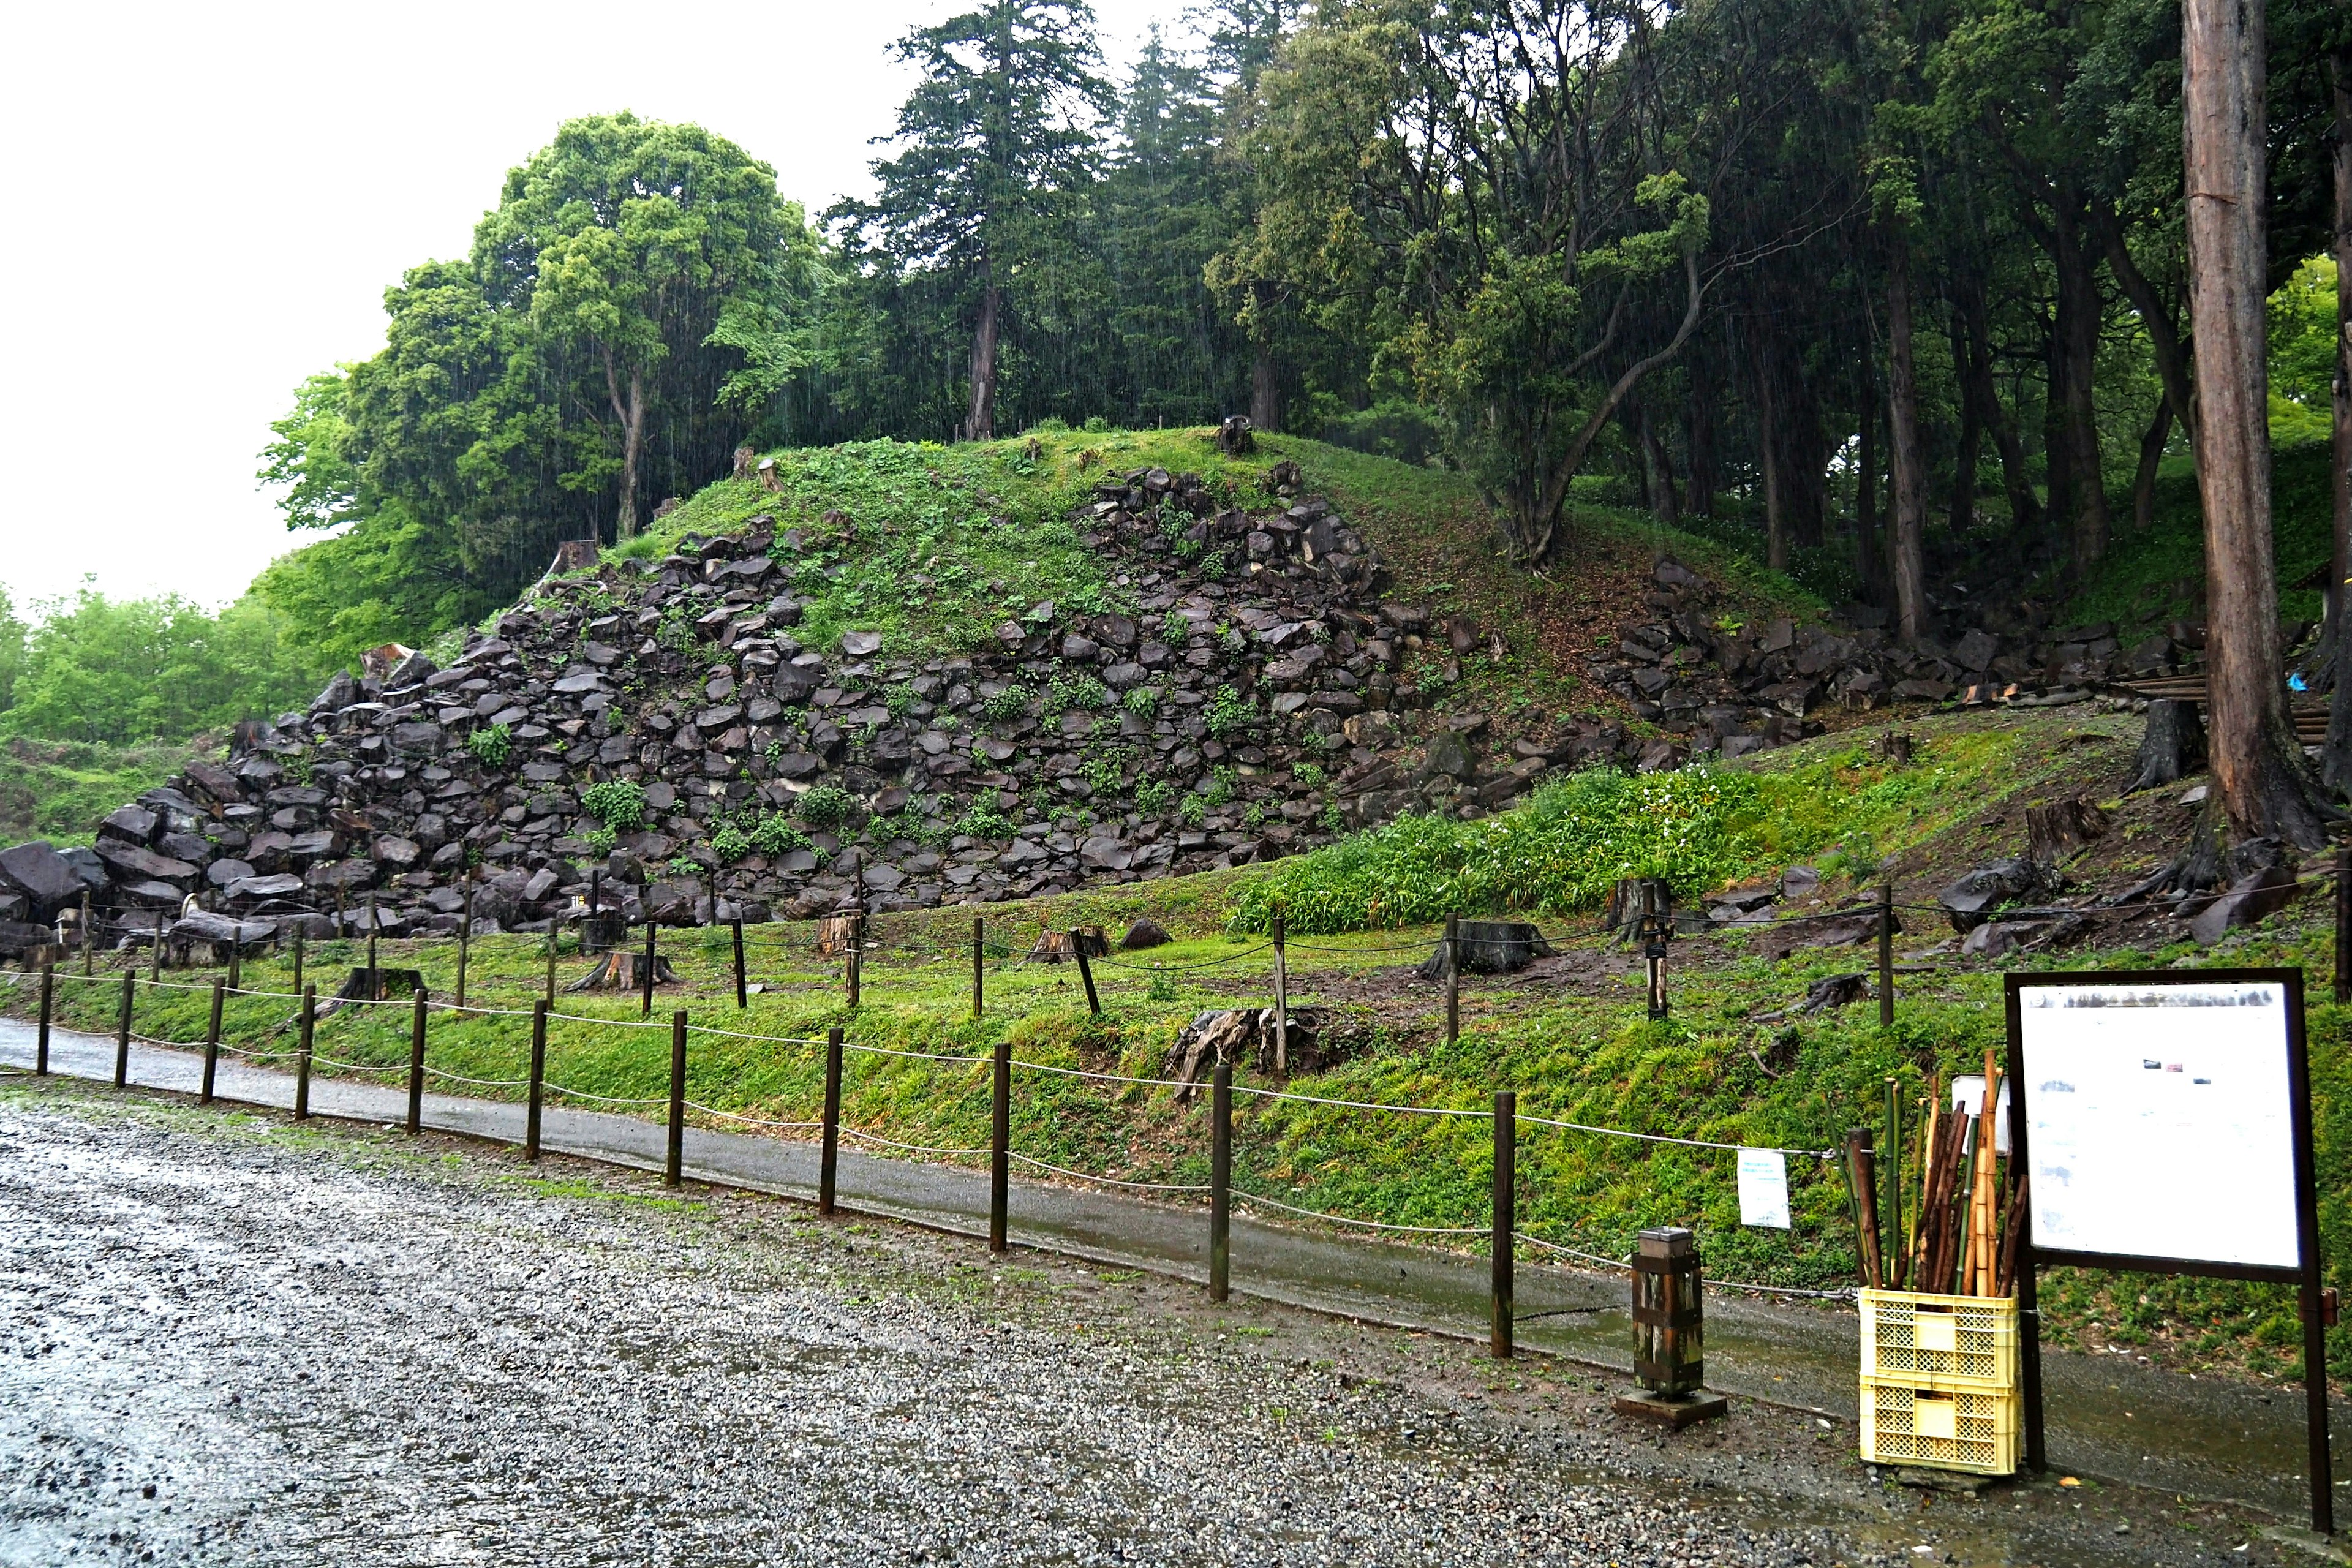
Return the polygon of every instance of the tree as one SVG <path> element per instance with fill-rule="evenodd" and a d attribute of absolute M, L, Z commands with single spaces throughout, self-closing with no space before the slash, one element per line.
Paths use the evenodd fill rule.
<path fill-rule="evenodd" d="M 2217 793 L 2205 818 L 2210 844 L 2218 812 L 2236 835 L 2283 838 L 2308 850 L 2323 847 L 2330 809 L 2322 799 L 2288 718 L 2277 633 L 2264 321 L 2268 258 L 2265 234 L 2265 40 L 2263 0 L 2185 0 L 2183 10 L 2183 98 L 2189 297 L 2200 408 L 2194 430 L 2206 548 L 2210 746 Z"/>
<path fill-rule="evenodd" d="M 1232 222 L 1236 234 L 1254 229 L 1259 196 L 1252 168 L 1243 152 L 1259 79 L 1276 59 L 1283 42 L 1296 26 L 1303 8 L 1300 0 L 1214 0 L 1204 14 L 1210 74 L 1224 85 L 1229 133 L 1222 153 L 1234 177 Z M 1282 422 L 1282 374 L 1276 350 L 1282 290 L 1277 268 L 1249 266 L 1238 251 L 1210 258 L 1203 276 L 1239 304 L 1234 319 L 1246 330 L 1252 351 L 1249 416 L 1255 428 L 1278 431 Z"/>
<path fill-rule="evenodd" d="M 331 372 L 311 375 L 296 391 L 294 410 L 269 426 L 277 438 L 263 449 L 264 467 L 256 475 L 260 485 L 282 489 L 278 504 L 287 516 L 289 529 L 324 529 L 340 525 L 360 516 L 359 478 L 351 462 L 345 406 L 351 366 L 343 365 Z"/>
<path fill-rule="evenodd" d="M 893 47 L 898 58 L 919 68 L 923 79 L 900 109 L 894 138 L 905 150 L 872 165 L 880 190 L 874 202 L 843 201 L 828 215 L 849 237 L 884 252 L 898 273 L 933 270 L 953 276 L 968 294 L 971 312 L 970 397 L 961 436 L 982 440 L 993 436 L 1007 283 L 1064 239 L 1070 200 L 1096 178 L 1096 124 L 1110 111 L 1111 91 L 1098 73 L 1092 10 L 1083 0 L 987 0 L 981 7 L 910 32 Z"/>
<path fill-rule="evenodd" d="M 707 352 L 725 321 L 740 342 L 750 321 L 769 307 L 790 225 L 772 169 L 698 126 L 643 121 L 625 112 L 569 121 L 551 145 L 509 174 L 499 205 L 476 230 L 473 264 L 492 303 L 528 313 L 538 348 L 569 384 L 566 412 L 584 416 L 583 432 L 593 431 L 574 484 L 613 481 L 616 539 L 634 536 L 650 506 L 640 487 L 652 418 L 658 408 L 688 435 L 727 424 L 714 411 L 723 383 Z"/>

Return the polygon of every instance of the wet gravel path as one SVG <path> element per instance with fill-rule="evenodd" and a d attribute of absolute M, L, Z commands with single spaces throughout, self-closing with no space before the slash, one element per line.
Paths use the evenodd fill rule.
<path fill-rule="evenodd" d="M 891 1226 L 817 1222 L 797 1205 L 690 1188 L 680 1198 L 634 1174 L 555 1162 L 538 1171 L 479 1147 L 22 1083 L 0 1085 L 0 1563 L 1745 1563 L 2277 1561 L 2237 1520 L 2206 1510 L 2192 1525 L 2156 1516 L 2160 1499 L 2109 1497 L 2090 1511 L 2051 1487 L 1960 1500 L 1877 1485 L 1849 1459 L 1851 1436 L 1794 1413 L 1746 1405 L 1709 1430 L 1668 1440 L 1620 1427 L 1587 1373 L 1520 1363 L 1501 1371 L 1451 1346 L 1258 1305 L 1213 1310 L 1181 1285 L 1023 1256 L 992 1265 L 967 1242 Z"/>

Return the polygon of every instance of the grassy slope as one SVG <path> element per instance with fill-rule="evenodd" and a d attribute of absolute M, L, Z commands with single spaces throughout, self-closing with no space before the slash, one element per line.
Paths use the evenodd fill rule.
<path fill-rule="evenodd" d="M 1976 1067 L 2001 1037 L 2000 969 L 1953 963 L 1905 982 L 1896 1029 L 1882 1035 L 1870 1006 L 1769 1026 L 1750 1017 L 1801 997 L 1809 980 L 1867 966 L 1867 954 L 1845 948 L 1769 960 L 1742 940 L 1678 948 L 1673 1019 L 1651 1024 L 1623 955 L 1593 963 L 1575 983 L 1474 982 L 1461 1040 L 1443 1042 L 1438 993 L 1395 973 L 1427 952 L 1434 927 L 1318 940 L 1293 948 L 1297 995 L 1339 1005 L 1368 1044 L 1359 1057 L 1299 1086 L 1332 1098 L 1478 1108 L 1498 1086 L 1518 1088 L 1524 1114 L 1737 1142 L 1827 1148 L 1848 1126 L 1875 1121 L 1878 1086 L 1890 1074 L 1912 1087 Z M 837 970 L 814 962 L 807 928 L 755 930 L 751 974 L 766 987 L 745 1016 L 733 1009 L 720 937 L 675 945 L 686 994 L 661 999 L 725 1029 L 806 1037 L 836 1022 L 867 1043 L 971 1054 L 1009 1035 L 1023 1059 L 1154 1077 L 1175 1030 L 1200 1007 L 1265 1003 L 1266 955 L 1221 931 L 1251 870 L 991 908 L 988 1016 L 969 1018 L 968 910 L 886 916 L 859 1015 L 845 1015 Z M 2018 837 L 2022 805 L 2119 773 L 2132 745 L 2129 721 L 2063 713 L 1927 721 L 1915 764 L 1888 770 L 1836 736 L 1774 755 L 1759 766 L 1751 864 L 1773 865 L 1869 834 L 1915 897 L 1995 839 Z M 1793 1235 L 1739 1229 L 1727 1155 L 1529 1128 L 1523 1136 L 1524 1223 L 1538 1235 L 1613 1254 L 1644 1224 L 1696 1223 L 1717 1277 L 1828 1285 L 1851 1279 L 1852 1246 L 1842 1185 L 1813 1161 L 1792 1161 Z M 1285 1201 L 1412 1225 L 1480 1224 L 1486 1177 L 1482 1125 L 1243 1099 L 1237 1179 Z M 2210 1282 L 2064 1275 L 2053 1280 L 2053 1328 L 2095 1342 L 2147 1343 L 2175 1363 L 2279 1373 L 2295 1361 L 2292 1302 L 2283 1290 Z M 1157 1090 L 1024 1075 L 1015 1104 L 1015 1148 L 1058 1165 L 1144 1179 L 1200 1180 L 1206 1155 L 1204 1114 Z M 970 1148 L 986 1142 L 985 1070 L 899 1058 L 854 1057 L 845 1109 L 853 1123 L 913 1143 Z M 809 1048 L 697 1035 L 689 1094 L 705 1104 L 794 1121 L 814 1116 L 821 1096 L 821 1058 Z M 2352 1133 L 2333 1111 L 2352 1084 L 2342 1013 L 2323 1004 L 2312 1015 L 2326 1223 L 2337 1273 L 2352 1284 Z M 1088 1017 L 1072 969 L 1019 963 L 1038 928 L 1150 913 L 1184 939 L 1134 966 L 1100 966 L 1106 1014 Z M 665 1086 L 667 1031 L 556 1023 L 550 1078 L 598 1094 L 657 1097 Z M 2322 914 L 2310 900 L 2254 939 L 2218 952 L 2100 953 L 2099 963 L 2326 963 Z M 521 1018 L 436 1019 L 434 1061 L 478 1078 L 520 1077 L 527 1045 Z M 404 1010 L 349 1013 L 322 1026 L 320 1052 L 338 1059 L 392 1064 L 404 1059 Z M 474 955 L 475 1000 L 525 1007 L 541 962 L 523 939 L 492 939 Z M 142 994 L 140 1031 L 189 1040 L 203 1030 L 202 991 Z M 251 998 L 231 1005 L 231 1037 L 274 1050 L 291 1044 L 287 1002 Z M 2102 854 L 2116 873 L 2158 850 L 2138 830 L 2173 805 L 2139 797 Z M 112 991 L 61 986 L 68 1015 L 86 1027 L 110 1028 Z M 394 944 L 440 990 L 452 980 L 453 953 Z M 634 1001 L 566 998 L 565 1012 L 633 1021 Z M 357 955 L 329 945 L 312 953 L 319 975 Z M 268 963 L 250 984 L 284 988 L 284 964 Z M 1939 940 L 1930 918 L 1903 945 L 1913 952 Z M 2335 1363 L 2352 1370 L 2352 1331 L 2338 1331 Z M 0 1004 L 21 1012 L 30 991 L 8 981 Z"/>
<path fill-rule="evenodd" d="M 164 782 L 194 758 L 217 749 L 206 737 L 187 743 L 152 742 L 130 747 L 14 739 L 0 742 L 0 846 L 38 837 L 60 846 L 89 844 L 97 820 L 142 792 Z"/>

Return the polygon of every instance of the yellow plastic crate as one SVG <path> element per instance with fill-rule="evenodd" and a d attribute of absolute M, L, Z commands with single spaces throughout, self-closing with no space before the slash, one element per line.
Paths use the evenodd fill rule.
<path fill-rule="evenodd" d="M 2018 1317 L 2014 1299 L 1866 1289 L 1860 1293 L 1862 1377 L 1867 1381 L 1910 1383 L 1932 1379 L 1937 1385 L 2000 1391 L 2014 1390 L 2018 1380 Z"/>
<path fill-rule="evenodd" d="M 1972 1387 L 1925 1386 L 1926 1380 L 1884 1381 L 1864 1376 L 1861 1381 L 1862 1458 L 1871 1463 L 1945 1468 L 1990 1475 L 2010 1475 L 2018 1468 L 2021 1401 L 2015 1386 L 2000 1392 Z"/>

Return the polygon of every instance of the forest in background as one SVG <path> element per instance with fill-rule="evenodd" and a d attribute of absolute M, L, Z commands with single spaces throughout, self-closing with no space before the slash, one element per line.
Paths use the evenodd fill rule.
<path fill-rule="evenodd" d="M 810 215 L 771 165 L 705 129 L 607 115 L 573 121 L 506 179 L 465 258 L 421 263 L 386 293 L 386 348 L 310 378 L 262 457 L 290 527 L 324 536 L 277 562 L 206 631 L 191 605 L 77 604 L 24 645 L 24 691 L 0 731 L 183 725 L 278 704 L 280 685 L 389 639 L 415 643 L 507 604 L 568 537 L 616 542 L 730 468 L 735 451 L 888 436 L 948 442 L 1037 426 L 1201 425 L 1228 416 L 1467 472 L 1493 503 L 1496 545 L 1529 571 L 1574 572 L 1579 498 L 1629 503 L 1745 549 L 1824 595 L 1933 624 L 1927 583 L 1962 571 L 2061 599 L 2152 515 L 2159 475 L 2184 466 L 2196 395 L 2185 324 L 2179 5 L 2172 0 L 1622 0 L 1579 8 L 1527 0 L 1220 0 L 1150 41 L 1123 81 L 1105 74 L 1087 6 L 1066 0 L 988 0 L 896 46 L 919 74 L 866 199 Z M 2341 299 L 2330 206 L 2352 22 L 2329 0 L 2282 0 L 2269 8 L 2273 427 L 2280 440 L 2326 439 Z M 115 608 L 160 628 L 146 662 L 237 647 L 255 679 L 244 696 L 105 705 L 96 681 L 65 674 Z"/>

